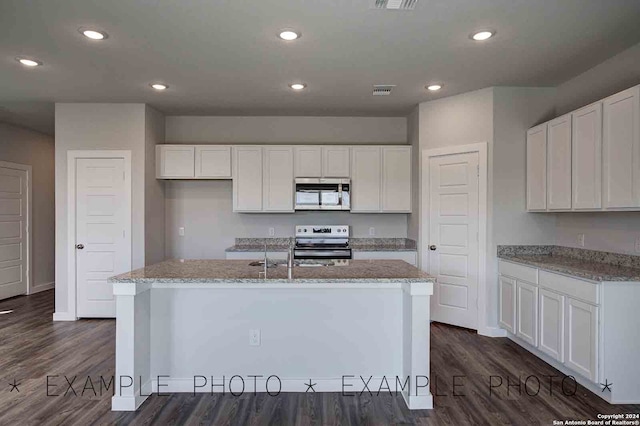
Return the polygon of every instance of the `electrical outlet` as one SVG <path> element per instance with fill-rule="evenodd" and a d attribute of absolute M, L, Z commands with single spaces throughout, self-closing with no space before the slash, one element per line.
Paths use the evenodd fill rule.
<path fill-rule="evenodd" d="M 636 252 L 640 253 L 640 237 L 637 237 L 635 241 L 635 252 Z"/>
<path fill-rule="evenodd" d="M 577 242 L 580 247 L 584 247 L 585 245 L 585 234 L 578 234 L 577 238 Z"/>
<path fill-rule="evenodd" d="M 268 235 L 272 237 L 275 236 L 275 228 L 271 227 L 268 230 Z"/>
<path fill-rule="evenodd" d="M 369 230 L 369 236 L 375 236 L 375 229 L 374 227 L 370 227 Z"/>
<path fill-rule="evenodd" d="M 185 234 L 185 228 L 183 227 L 179 227 L 178 231 L 179 235 L 180 236 L 184 236 Z"/>
<path fill-rule="evenodd" d="M 249 345 L 252 346 L 260 346 L 261 338 L 261 334 L 260 329 L 250 329 L 249 332 Z"/>

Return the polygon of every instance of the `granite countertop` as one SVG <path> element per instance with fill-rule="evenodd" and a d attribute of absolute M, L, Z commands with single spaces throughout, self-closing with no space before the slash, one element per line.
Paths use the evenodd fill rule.
<path fill-rule="evenodd" d="M 350 244 L 352 251 L 417 251 L 417 246 L 415 240 L 404 238 L 350 238 Z M 265 240 L 267 243 L 267 250 L 270 252 L 284 252 L 288 250 L 289 238 L 237 238 L 235 245 L 226 249 L 226 252 L 263 252 Z"/>
<path fill-rule="evenodd" d="M 417 268 L 401 260 L 350 260 L 348 265 L 340 266 L 294 267 L 293 280 L 288 280 L 286 264 L 268 269 L 266 280 L 259 278 L 259 272 L 263 271 L 263 266 L 250 266 L 248 260 L 168 260 L 163 262 L 113 277 L 109 278 L 109 282 L 114 283 L 262 283 L 280 282 L 289 283 L 327 283 L 331 282 L 348 283 L 395 283 L 434 282 L 435 279 Z"/>
<path fill-rule="evenodd" d="M 614 281 L 619 282 L 640 281 L 640 257 L 628 255 L 556 246 L 499 246 L 497 256 L 501 259 L 539 268 L 544 270 L 573 276 L 593 281 Z"/>

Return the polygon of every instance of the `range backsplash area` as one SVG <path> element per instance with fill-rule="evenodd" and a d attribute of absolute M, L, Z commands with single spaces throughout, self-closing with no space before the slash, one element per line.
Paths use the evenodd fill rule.
<path fill-rule="evenodd" d="M 407 238 L 407 214 L 357 214 L 345 212 L 302 212 L 279 214 L 270 214 L 258 213 L 254 214 L 236 213 L 232 212 L 232 182 L 228 180 L 213 181 L 165 181 L 165 210 L 166 258 L 207 259 L 225 258 L 225 248 L 235 245 L 235 238 L 249 237 L 269 237 L 269 228 L 274 228 L 275 237 L 288 237 L 293 235 L 295 225 L 317 224 L 322 225 L 350 225 L 352 237 L 370 237 L 370 228 L 374 228 L 375 233 L 374 237 Z M 185 227 L 184 237 L 179 235 L 179 227 Z"/>

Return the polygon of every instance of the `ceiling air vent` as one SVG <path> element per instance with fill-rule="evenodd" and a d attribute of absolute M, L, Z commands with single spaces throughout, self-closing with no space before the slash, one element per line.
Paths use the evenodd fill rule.
<path fill-rule="evenodd" d="M 374 85 L 373 88 L 373 96 L 385 96 L 390 95 L 392 90 L 395 86 L 396 85 Z"/>
<path fill-rule="evenodd" d="M 374 2 L 373 8 L 377 9 L 398 10 L 411 10 L 415 9 L 418 0 L 373 0 Z"/>

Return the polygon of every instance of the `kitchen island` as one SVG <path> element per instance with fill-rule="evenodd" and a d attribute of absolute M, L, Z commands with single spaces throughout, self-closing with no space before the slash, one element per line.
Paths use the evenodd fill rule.
<path fill-rule="evenodd" d="M 381 392 L 401 393 L 410 409 L 432 409 L 432 397 L 429 390 L 429 298 L 433 291 L 433 278 L 405 262 L 398 260 L 352 260 L 342 266 L 294 267 L 293 279 L 288 280 L 286 264 L 268 269 L 266 280 L 260 274 L 264 267 L 252 266 L 248 260 L 170 260 L 111 278 L 116 299 L 116 386 L 112 404 L 112 410 L 135 411 L 151 393 L 190 392 L 223 393 L 266 392 L 273 396 L 283 392 L 341 392 L 346 396 Z"/>

